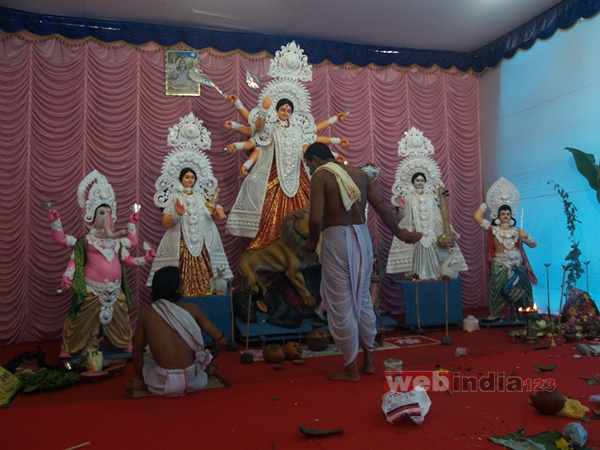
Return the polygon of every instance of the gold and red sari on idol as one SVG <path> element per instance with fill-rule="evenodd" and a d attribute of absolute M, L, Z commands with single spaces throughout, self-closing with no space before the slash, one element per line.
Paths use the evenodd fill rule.
<path fill-rule="evenodd" d="M 302 167 L 300 171 L 300 176 L 298 189 L 294 197 L 288 197 L 283 191 L 280 185 L 278 174 L 276 161 L 274 155 L 266 191 L 265 199 L 258 232 L 249 245 L 247 250 L 256 250 L 265 247 L 280 237 L 280 226 L 284 218 L 290 213 L 298 209 L 309 206 L 309 201 L 310 181 L 306 170 Z"/>
<path fill-rule="evenodd" d="M 200 297 L 212 295 L 212 291 L 210 285 L 210 279 L 214 276 L 210 259 L 210 255 L 205 243 L 203 246 L 201 253 L 198 257 L 194 257 L 189 251 L 185 242 L 183 233 L 181 233 L 180 242 L 180 260 L 179 267 L 182 278 L 184 293 L 184 297 Z"/>

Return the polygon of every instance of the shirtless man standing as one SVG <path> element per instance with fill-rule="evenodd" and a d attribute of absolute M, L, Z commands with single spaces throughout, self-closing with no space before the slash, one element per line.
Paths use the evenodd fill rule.
<path fill-rule="evenodd" d="M 370 235 L 364 219 L 365 203 L 369 203 L 396 237 L 404 242 L 415 243 L 421 238 L 423 234 L 399 228 L 390 209 L 380 197 L 370 177 L 358 168 L 337 163 L 328 146 L 321 143 L 313 143 L 305 153 L 305 160 L 312 174 L 310 193 L 309 239 L 302 249 L 308 252 L 320 251 L 322 266 L 321 298 L 328 315 L 328 325 L 335 342 L 341 349 L 344 356 L 344 370 L 327 375 L 329 379 L 355 382 L 360 380 L 357 361 L 359 343 L 364 351 L 362 370 L 365 374 L 374 374 L 375 368 L 372 354 L 376 333 L 375 319 L 369 291 L 369 282 L 372 270 L 373 252 Z M 318 242 L 322 248 L 317 249 Z"/>
<path fill-rule="evenodd" d="M 190 303 L 180 303 L 182 287 L 180 273 L 178 267 L 164 267 L 155 273 L 152 284 L 152 305 L 143 309 L 140 313 L 133 342 L 132 360 L 139 379 L 131 379 L 128 383 L 128 389 L 147 389 L 155 395 L 170 396 L 181 396 L 205 387 L 209 377 L 215 372 L 216 366 L 210 361 L 219 355 L 226 345 L 226 335 L 214 325 L 197 305 Z M 213 339 L 214 344 L 210 351 L 204 348 L 201 330 Z"/>

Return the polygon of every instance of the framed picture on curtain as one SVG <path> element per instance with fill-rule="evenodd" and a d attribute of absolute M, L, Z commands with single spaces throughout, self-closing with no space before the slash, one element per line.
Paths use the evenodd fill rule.
<path fill-rule="evenodd" d="M 194 81 L 190 77 L 189 72 L 199 68 L 199 55 L 197 51 L 191 50 L 166 50 L 165 57 L 165 71 L 166 95 L 187 96 L 200 96 L 200 84 Z"/>

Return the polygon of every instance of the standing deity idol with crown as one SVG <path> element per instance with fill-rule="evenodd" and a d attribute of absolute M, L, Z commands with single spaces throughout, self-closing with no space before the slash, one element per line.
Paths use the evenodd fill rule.
<path fill-rule="evenodd" d="M 445 206 L 445 190 L 438 164 L 429 156 L 435 152 L 430 140 L 423 136 L 422 132 L 412 127 L 399 142 L 399 155 L 405 158 L 398 167 L 391 200 L 399 209 L 403 216 L 399 224 L 400 228 L 421 232 L 423 235 L 420 241 L 412 246 L 394 238 L 388 259 L 387 273 L 404 273 L 408 276 L 424 280 L 436 280 L 442 277 L 443 266 L 452 265 L 456 277 L 458 271 L 464 271 L 468 269 L 460 250 L 453 240 L 460 236 L 451 227 L 447 213 L 447 207 L 444 212 L 440 206 Z"/>
<path fill-rule="evenodd" d="M 311 100 L 308 91 L 300 82 L 312 82 L 312 68 L 307 62 L 307 58 L 294 41 L 279 50 L 270 65 L 269 76 L 275 78 L 261 92 L 261 104 L 249 112 L 235 95 L 228 96 L 228 100 L 235 105 L 241 115 L 251 126 L 246 126 L 230 121 L 225 122 L 226 129 L 234 129 L 251 138 L 247 141 L 231 144 L 226 148 L 232 153 L 242 150 L 253 151 L 240 170 L 240 176 L 245 177 L 239 194 L 230 213 L 226 228 L 228 232 L 234 235 L 253 238 L 247 250 L 256 250 L 268 245 L 279 237 L 279 228 L 284 218 L 291 212 L 309 205 L 309 176 L 303 165 L 303 153 L 312 142 L 320 142 L 348 147 L 350 143 L 345 139 L 317 136 L 317 132 L 346 117 L 346 113 L 341 113 L 315 125 L 313 117 L 310 113 Z"/>
<path fill-rule="evenodd" d="M 474 215 L 474 220 L 488 233 L 488 246 L 487 271 L 490 277 L 490 290 L 488 302 L 490 314 L 487 321 L 495 321 L 500 319 L 500 315 L 508 302 L 525 307 L 533 305 L 533 297 L 532 284 L 537 284 L 537 280 L 532 270 L 524 250 L 523 244 L 533 248 L 537 246 L 536 241 L 526 232 L 516 226 L 517 209 L 520 199 L 520 194 L 514 185 L 504 178 L 500 178 L 491 186 L 486 195 L 486 203 L 482 203 Z M 485 212 L 489 207 L 491 222 L 484 218 Z"/>
<path fill-rule="evenodd" d="M 168 145 L 176 148 L 165 157 L 161 174 L 155 185 L 157 191 L 154 197 L 155 204 L 162 209 L 162 224 L 166 231 L 160 244 L 147 283 L 151 286 L 154 273 L 162 267 L 173 266 L 180 268 L 182 279 L 184 297 L 199 297 L 211 295 L 214 290 L 211 286 L 211 280 L 219 269 L 225 278 L 233 278 L 218 231 L 212 217 L 224 220 L 226 216 L 221 206 L 216 203 L 219 191 L 217 181 L 213 175 L 210 161 L 203 151 L 210 149 L 211 141 L 210 134 L 195 115 L 191 113 L 185 117 L 181 118 L 179 124 L 169 129 Z"/>

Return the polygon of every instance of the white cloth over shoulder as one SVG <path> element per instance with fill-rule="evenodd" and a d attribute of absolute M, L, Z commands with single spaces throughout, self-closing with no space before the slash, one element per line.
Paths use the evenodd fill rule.
<path fill-rule="evenodd" d="M 333 162 L 330 162 L 318 167 L 315 171 L 315 173 L 320 170 L 326 170 L 330 172 L 335 176 L 339 189 L 342 201 L 346 211 L 349 211 L 353 203 L 361 199 L 361 193 L 355 183 L 347 172 L 337 164 Z"/>
<path fill-rule="evenodd" d="M 357 201 L 361 199 L 361 193 L 355 183 L 346 171 L 337 164 L 333 162 L 330 162 L 318 167 L 315 171 L 315 173 L 320 170 L 325 170 L 330 172 L 335 176 L 338 186 L 342 202 L 343 205 L 346 211 L 349 211 L 353 204 Z M 319 258 L 319 262 L 322 262 L 322 257 L 323 233 L 321 233 L 317 245 L 316 252 Z"/>
<path fill-rule="evenodd" d="M 144 356 L 143 377 L 149 391 L 156 395 L 167 396 L 181 396 L 205 387 L 208 381 L 208 377 L 204 369 L 209 366 L 212 359 L 210 351 L 205 349 L 200 327 L 191 315 L 184 309 L 168 301 L 161 299 L 152 304 L 153 309 L 178 333 L 194 352 L 194 363 L 186 369 L 165 369 L 157 365 L 148 347 Z"/>

